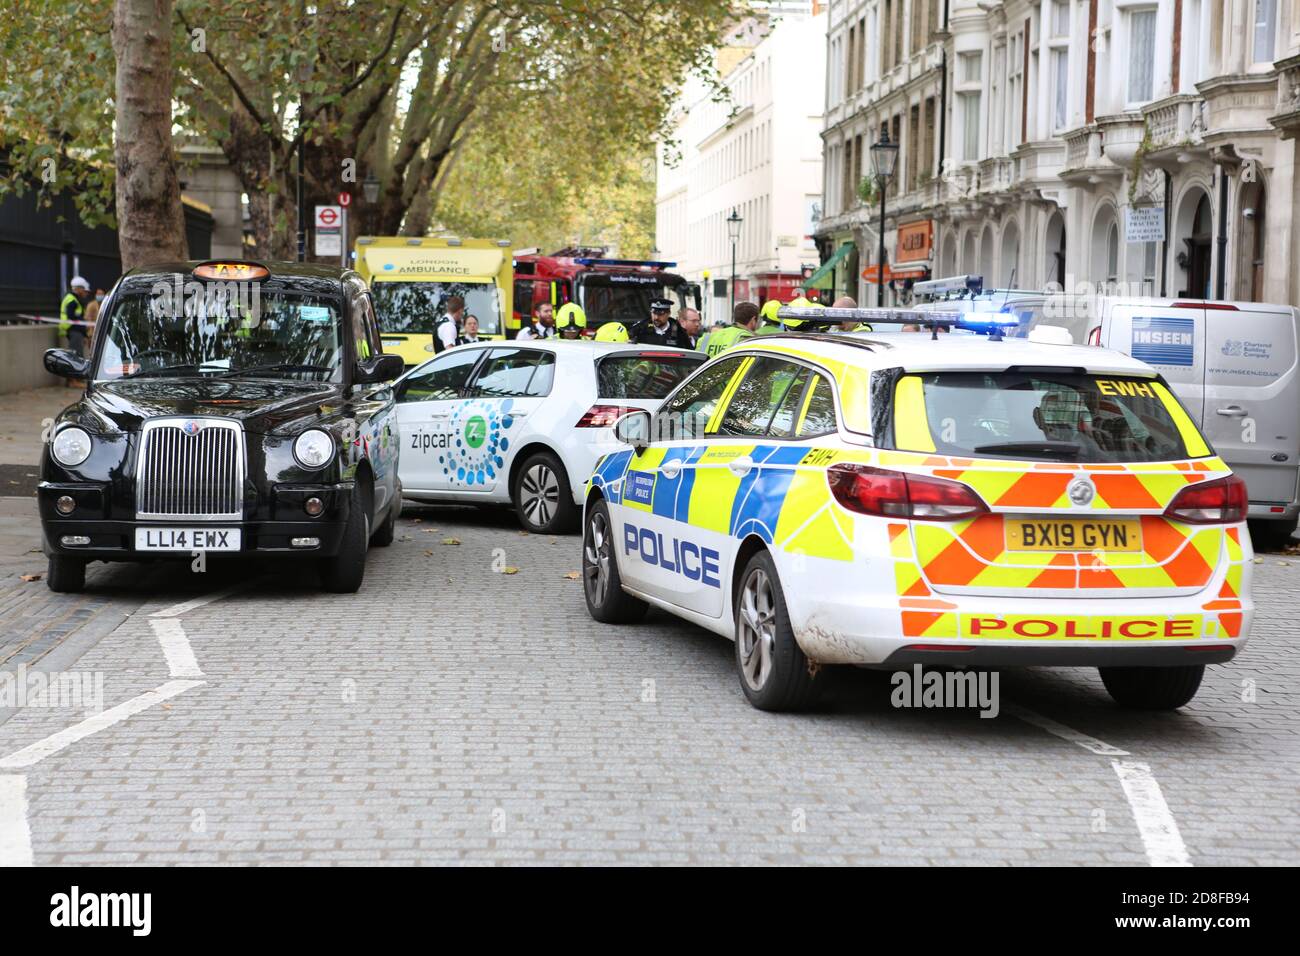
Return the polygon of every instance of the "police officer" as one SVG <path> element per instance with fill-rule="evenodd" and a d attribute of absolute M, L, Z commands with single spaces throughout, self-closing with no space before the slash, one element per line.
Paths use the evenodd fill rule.
<path fill-rule="evenodd" d="M 480 341 L 479 334 L 479 323 L 477 317 L 471 314 L 466 316 L 463 324 L 461 333 L 456 340 L 456 345 L 476 344 Z"/>
<path fill-rule="evenodd" d="M 639 344 L 648 344 L 663 345 L 686 349 L 692 349 L 689 337 L 679 324 L 671 318 L 672 302 L 667 299 L 659 298 L 651 301 L 650 306 L 651 315 L 649 320 L 638 324 L 631 333 L 634 341 Z"/>
<path fill-rule="evenodd" d="M 561 306 L 555 318 L 555 327 L 561 340 L 576 340 L 581 338 L 587 324 L 587 320 L 583 309 L 575 303 L 571 302 Z"/>
<path fill-rule="evenodd" d="M 79 356 L 83 355 L 86 337 L 85 308 L 91 297 L 91 287 L 86 279 L 80 276 L 74 276 L 70 283 L 70 289 L 61 302 L 59 330 L 60 335 L 66 337 L 69 349 Z"/>
<path fill-rule="evenodd" d="M 440 352 L 455 346 L 460 332 L 465 305 L 463 296 L 458 295 L 450 295 L 446 301 L 446 313 L 436 322 L 434 340 L 435 352 Z"/>
<path fill-rule="evenodd" d="M 760 321 L 760 311 L 758 306 L 751 302 L 740 302 L 734 306 L 731 325 L 714 329 L 705 335 L 697 345 L 697 350 L 704 352 L 710 359 L 754 335 Z"/>
<path fill-rule="evenodd" d="M 780 320 L 777 314 L 782 305 L 778 299 L 771 299 L 764 303 L 760 311 L 761 322 L 755 333 L 759 335 L 771 334 L 783 331 Z"/>

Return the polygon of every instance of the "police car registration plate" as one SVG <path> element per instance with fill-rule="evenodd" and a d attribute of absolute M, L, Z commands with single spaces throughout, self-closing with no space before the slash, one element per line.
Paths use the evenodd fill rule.
<path fill-rule="evenodd" d="M 1114 519 L 1102 520 L 1086 518 L 1043 519 L 1037 518 L 1004 518 L 1006 549 L 1012 551 L 1088 551 L 1133 552 L 1142 550 L 1140 521 L 1136 519 Z"/>
<path fill-rule="evenodd" d="M 151 527 L 135 529 L 135 551 L 239 551 L 241 546 L 241 529 L 190 527 Z"/>

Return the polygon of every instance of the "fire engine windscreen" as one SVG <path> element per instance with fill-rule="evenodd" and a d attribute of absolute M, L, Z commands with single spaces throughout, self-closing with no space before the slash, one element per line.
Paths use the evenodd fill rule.
<path fill-rule="evenodd" d="M 422 281 L 399 282 L 391 281 L 372 282 L 371 291 L 381 333 L 418 334 L 432 334 L 438 321 L 446 314 L 446 300 L 453 295 L 461 295 L 465 301 L 464 317 L 475 316 L 478 320 L 480 336 L 500 335 L 500 297 L 495 283 L 477 283 Z"/>
<path fill-rule="evenodd" d="M 658 298 L 667 298 L 674 302 L 676 314 L 684 307 L 698 308 L 698 304 L 689 300 L 688 283 L 679 278 L 665 282 L 664 277 L 651 275 L 587 275 L 582 278 L 580 302 L 588 318 L 589 325 L 598 325 L 612 320 L 630 326 L 649 319 L 651 301 Z"/>

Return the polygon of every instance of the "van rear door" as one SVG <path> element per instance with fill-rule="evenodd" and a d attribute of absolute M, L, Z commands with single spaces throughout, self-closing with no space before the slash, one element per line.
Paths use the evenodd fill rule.
<path fill-rule="evenodd" d="M 1206 310 L 1205 414 L 1202 429 L 1218 453 L 1247 484 L 1250 502 L 1262 504 L 1289 504 L 1295 500 L 1297 489 L 1297 460 L 1300 455 L 1300 374 L 1297 370 L 1297 323 L 1300 311 L 1288 306 L 1239 302 L 1231 304 L 1208 303 Z"/>
<path fill-rule="evenodd" d="M 1108 322 L 1103 320 L 1100 345 L 1128 354 L 1156 368 L 1163 376 L 1199 427 L 1205 431 L 1205 365 L 1206 361 L 1205 318 L 1206 312 L 1200 302 L 1175 308 L 1172 300 L 1132 300 L 1116 299 L 1102 305 L 1109 308 Z"/>

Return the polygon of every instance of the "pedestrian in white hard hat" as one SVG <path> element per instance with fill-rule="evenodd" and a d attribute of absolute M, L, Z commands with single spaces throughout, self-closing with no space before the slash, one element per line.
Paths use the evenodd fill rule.
<path fill-rule="evenodd" d="M 84 355 L 86 336 L 85 307 L 92 297 L 90 283 L 82 276 L 74 276 L 69 283 L 70 290 L 62 300 L 60 312 L 59 333 L 67 339 L 67 347 L 78 356 Z"/>

